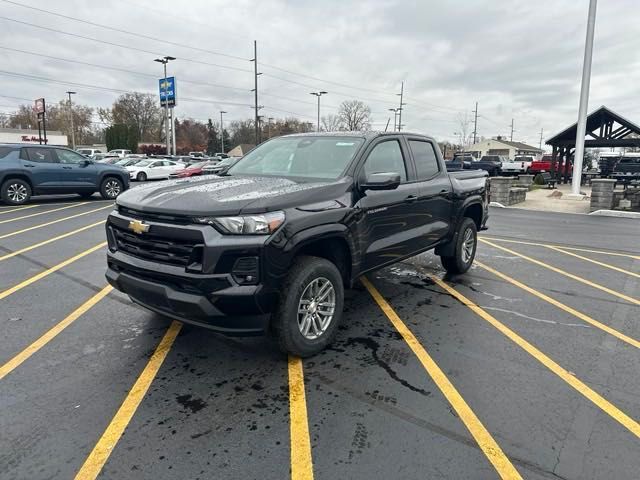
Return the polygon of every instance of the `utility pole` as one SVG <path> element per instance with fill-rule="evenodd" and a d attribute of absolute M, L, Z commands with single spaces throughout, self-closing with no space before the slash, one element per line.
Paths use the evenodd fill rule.
<path fill-rule="evenodd" d="M 257 41 L 254 40 L 254 58 L 250 60 L 254 63 L 254 89 L 252 90 L 254 93 L 254 98 L 255 120 L 254 118 L 255 126 L 255 142 L 257 146 L 260 142 L 259 117 L 258 113 L 260 107 L 258 104 L 258 76 L 262 74 L 258 72 L 257 49 Z"/>
<path fill-rule="evenodd" d="M 403 102 L 404 82 L 403 80 L 401 83 L 401 92 L 396 95 L 400 96 L 400 104 L 398 110 L 398 131 L 401 131 L 403 125 L 402 124 L 402 114 L 403 106 L 407 104 Z"/>
<path fill-rule="evenodd" d="M 309 94 L 316 96 L 317 96 L 317 104 L 318 102 L 317 111 L 317 132 L 320 132 L 320 97 L 323 95 L 329 93 L 325 91 L 320 91 L 318 92 L 312 92 Z"/>
<path fill-rule="evenodd" d="M 397 118 L 399 109 L 395 108 L 389 108 L 388 110 L 393 112 L 394 114 L 394 132 L 397 131 L 396 125 L 397 123 Z"/>
<path fill-rule="evenodd" d="M 169 121 L 169 111 L 167 89 L 167 62 L 177 59 L 175 57 L 165 56 L 166 57 L 154 59 L 154 61 L 163 64 L 164 78 L 164 85 L 165 99 L 164 103 L 165 117 L 165 129 L 166 151 L 167 155 L 170 155 L 171 150 L 170 144 Z"/>
<path fill-rule="evenodd" d="M 475 110 L 473 111 L 474 115 L 474 123 L 473 140 L 473 144 L 475 144 L 477 140 L 477 129 L 478 109 L 478 102 L 476 102 L 475 106 Z"/>
<path fill-rule="evenodd" d="M 543 133 L 543 128 L 541 128 L 540 137 L 540 139 L 539 148 L 542 149 Z"/>
<path fill-rule="evenodd" d="M 596 14 L 597 0 L 590 0 L 587 27 L 582 77 L 578 118 L 577 127 L 573 168 L 572 187 L 572 191 L 571 195 L 575 198 L 582 198 L 580 191 L 584 151 L 584 145 L 586 130 L 586 122 L 590 84 L 593 46 Z"/>
<path fill-rule="evenodd" d="M 76 94 L 76 92 L 72 91 L 67 91 L 68 97 L 69 98 L 68 102 L 69 112 L 71 127 L 72 149 L 75 150 L 76 147 L 75 142 L 75 132 L 73 120 L 73 115 L 71 97 L 72 94 Z"/>
<path fill-rule="evenodd" d="M 225 153 L 224 148 L 224 135 L 223 118 L 223 114 L 227 113 L 229 112 L 224 111 L 220 111 L 220 129 L 221 149 L 221 153 Z"/>
<path fill-rule="evenodd" d="M 513 142 L 514 125 L 514 120 L 512 117 L 512 121 L 510 126 L 511 128 L 510 141 Z"/>
<path fill-rule="evenodd" d="M 177 153 L 176 142 L 175 119 L 174 109 L 173 107 L 170 109 L 171 129 L 172 146 L 172 150 L 174 157 Z"/>

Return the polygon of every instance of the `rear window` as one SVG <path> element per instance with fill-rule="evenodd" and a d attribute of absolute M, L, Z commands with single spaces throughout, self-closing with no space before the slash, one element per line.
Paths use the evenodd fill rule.
<path fill-rule="evenodd" d="M 10 153 L 15 150 L 13 147 L 4 147 L 0 146 L 0 158 L 4 158 L 5 157 Z"/>

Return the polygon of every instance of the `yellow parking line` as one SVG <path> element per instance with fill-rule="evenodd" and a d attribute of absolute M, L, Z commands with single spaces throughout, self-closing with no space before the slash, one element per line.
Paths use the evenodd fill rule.
<path fill-rule="evenodd" d="M 614 252 L 590 249 L 574 247 L 569 247 L 561 245 L 540 243 L 508 239 L 499 238 L 487 236 L 484 235 L 479 238 L 488 240 L 526 245 L 548 247 L 558 247 L 567 250 L 607 255 L 614 256 L 619 256 L 636 259 L 640 259 L 640 255 L 635 255 L 631 254 Z"/>
<path fill-rule="evenodd" d="M 634 339 L 596 320 L 591 317 L 560 302 L 502 273 L 476 260 L 473 262 L 480 267 L 504 280 L 553 305 L 578 318 L 603 331 L 614 336 L 620 340 L 630 345 L 640 349 L 640 341 Z"/>
<path fill-rule="evenodd" d="M 640 274 L 638 274 L 603 262 L 597 261 L 590 258 L 579 255 L 568 251 L 563 248 L 552 246 L 547 246 L 547 248 L 557 251 L 564 254 L 572 256 L 597 265 L 629 275 L 640 278 Z"/>
<path fill-rule="evenodd" d="M 600 290 L 634 304 L 640 305 L 640 300 L 618 292 L 609 288 L 593 282 L 543 262 L 490 242 L 483 238 L 479 238 L 480 241 L 484 243 L 511 254 L 522 258 L 530 262 L 548 269 L 572 279 L 589 286 Z"/>
<path fill-rule="evenodd" d="M 371 283 L 363 276 L 361 280 L 365 287 L 417 357 L 427 372 L 434 381 L 445 397 L 476 441 L 488 459 L 494 467 L 502 479 L 522 479 L 520 475 L 503 451 L 444 373 L 388 303 Z"/>
<path fill-rule="evenodd" d="M 428 276 L 443 289 L 497 329 L 513 342 L 532 356 L 560 378 L 626 428 L 637 437 L 640 438 L 640 424 L 626 414 L 558 364 L 545 354 L 506 326 L 466 297 L 437 277 L 430 275 Z"/>
<path fill-rule="evenodd" d="M 20 283 L 1 292 L 0 293 L 0 300 L 1 300 L 16 292 L 57 271 L 64 267 L 89 254 L 106 246 L 107 242 L 103 242 L 82 252 L 62 262 L 27 279 Z"/>
<path fill-rule="evenodd" d="M 7 207 L 3 207 L 2 211 L 1 209 L 0 211 L 0 215 L 17 211 L 33 208 L 40 206 L 41 205 L 35 204 L 33 205 L 24 206 L 13 208 Z"/>
<path fill-rule="evenodd" d="M 66 328 L 106 296 L 113 288 L 109 285 L 104 288 L 80 306 L 65 318 L 49 330 L 30 345 L 0 367 L 0 381 L 2 379 L 48 343 Z"/>
<path fill-rule="evenodd" d="M 85 205 L 90 202 L 82 202 L 68 205 L 54 209 L 35 213 L 5 220 L 1 221 L 0 220 L 0 224 L 8 223 L 11 222 L 25 219 L 37 216 L 55 212 L 83 205 Z"/>
<path fill-rule="evenodd" d="M 25 232 L 44 227 L 64 221 L 76 218 L 108 208 L 112 208 L 114 206 L 111 204 L 106 206 L 105 206 L 70 216 L 37 225 L 16 231 L 0 236 L 0 239 L 2 239 L 17 235 Z"/>
<path fill-rule="evenodd" d="M 0 257 L 0 261 L 2 261 L 24 253 L 53 242 L 71 236 L 99 225 L 104 224 L 104 220 L 88 225 L 66 233 L 49 239 L 38 243 L 15 251 L 11 253 L 6 254 Z"/>
<path fill-rule="evenodd" d="M 288 361 L 289 394 L 290 410 L 290 438 L 291 460 L 291 478 L 294 480 L 313 480 L 313 466 L 307 412 L 303 367 L 301 359 L 289 356 Z"/>
<path fill-rule="evenodd" d="M 75 477 L 76 480 L 91 480 L 96 478 L 102 469 L 143 399 L 172 346 L 182 326 L 181 322 L 173 321 L 140 375 L 120 407 L 80 469 Z"/>

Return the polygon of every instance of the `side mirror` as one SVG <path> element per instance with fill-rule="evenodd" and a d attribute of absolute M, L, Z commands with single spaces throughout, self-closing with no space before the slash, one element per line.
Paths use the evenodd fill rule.
<path fill-rule="evenodd" d="M 361 182 L 360 187 L 363 190 L 394 190 L 399 186 L 401 181 L 399 173 L 391 172 L 383 172 L 379 173 L 372 173 L 367 176 L 364 182 Z"/>
<path fill-rule="evenodd" d="M 91 159 L 85 159 L 82 163 L 83 166 L 88 166 L 94 163 L 93 162 Z"/>

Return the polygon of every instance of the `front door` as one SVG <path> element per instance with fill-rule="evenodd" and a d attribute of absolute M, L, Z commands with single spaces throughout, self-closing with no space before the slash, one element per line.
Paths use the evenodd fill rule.
<path fill-rule="evenodd" d="M 63 188 L 69 191 L 73 192 L 97 188 L 97 174 L 95 165 L 87 162 L 87 158 L 73 151 L 65 149 L 54 149 L 61 167 L 60 174 L 60 183 Z"/>
<path fill-rule="evenodd" d="M 364 270 L 368 270 L 410 255 L 415 249 L 413 242 L 415 219 L 411 213 L 418 198 L 416 183 L 410 183 L 412 171 L 408 170 L 407 156 L 398 137 L 390 137 L 382 140 L 372 146 L 357 176 L 361 183 L 372 173 L 392 172 L 400 174 L 401 184 L 397 189 L 376 191 L 372 190 L 365 190 L 357 204 L 361 217 L 357 227 L 364 260 Z"/>
<path fill-rule="evenodd" d="M 59 183 L 59 171 L 61 167 L 57 160 L 52 148 L 44 148 L 35 146 L 33 147 L 26 147 L 21 150 L 20 161 L 25 169 L 30 175 L 35 189 L 40 192 L 53 191 L 58 191 L 60 186 Z"/>

